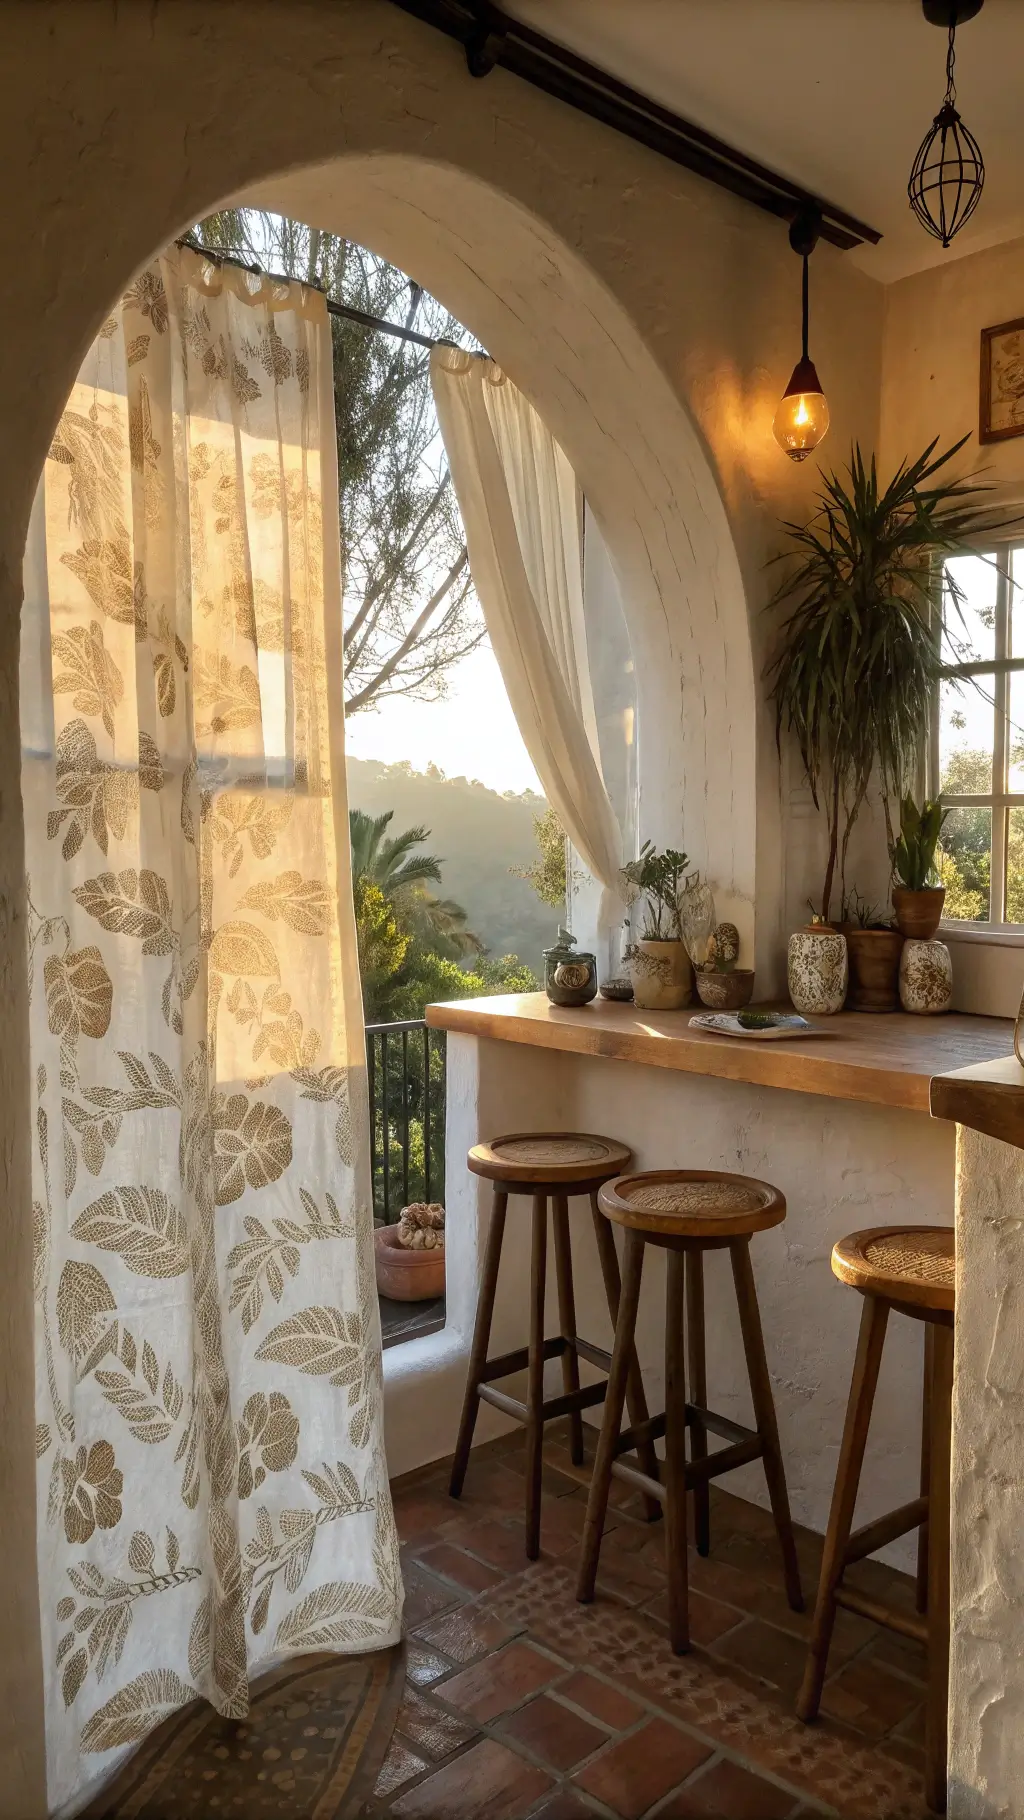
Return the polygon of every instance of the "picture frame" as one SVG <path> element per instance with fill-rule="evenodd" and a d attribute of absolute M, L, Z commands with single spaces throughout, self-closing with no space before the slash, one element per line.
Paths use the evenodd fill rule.
<path fill-rule="evenodd" d="M 981 333 L 980 368 L 979 441 L 982 445 L 1024 435 L 1024 316 L 1011 321 L 983 329 Z"/>

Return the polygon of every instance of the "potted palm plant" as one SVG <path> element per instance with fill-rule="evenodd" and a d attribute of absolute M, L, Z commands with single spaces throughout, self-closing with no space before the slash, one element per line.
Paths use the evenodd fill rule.
<path fill-rule="evenodd" d="M 682 935 L 680 906 L 685 887 L 686 853 L 669 848 L 659 853 L 650 841 L 645 841 L 637 859 L 620 870 L 620 886 L 630 912 L 630 930 L 634 906 L 640 901 L 640 934 L 635 940 L 631 932 L 623 955 L 632 981 L 634 1002 L 638 1008 L 662 1010 L 682 1008 L 692 1000 L 693 971 Z"/>
<path fill-rule="evenodd" d="M 829 841 L 821 898 L 811 929 L 791 939 L 791 961 L 806 978 L 798 989 L 809 1005 L 817 972 L 813 944 L 829 943 L 829 1009 L 835 1009 L 840 972 L 830 919 L 836 891 L 842 896 L 849 838 L 873 777 L 881 793 L 890 851 L 895 847 L 889 804 L 901 798 L 918 765 L 940 663 L 935 614 L 944 561 L 1000 526 L 979 501 L 986 489 L 971 479 L 946 479 L 943 472 L 967 442 L 966 437 L 936 456 L 934 440 L 916 460 L 903 462 L 886 486 L 855 446 L 846 479 L 827 475 L 815 512 L 806 525 L 787 524 L 786 572 L 768 605 L 777 612 L 784 608 L 776 649 L 768 667 L 780 754 L 784 732 L 795 739 L 816 806 L 824 808 Z M 947 587 L 957 599 L 956 582 L 947 578 Z"/>
<path fill-rule="evenodd" d="M 949 812 L 937 801 L 925 801 L 919 809 L 911 796 L 905 796 L 902 802 L 900 835 L 893 848 L 893 905 L 899 930 L 906 938 L 928 941 L 934 937 L 940 923 L 945 897 L 945 888 L 939 881 L 935 863 L 935 855 L 942 828 Z"/>

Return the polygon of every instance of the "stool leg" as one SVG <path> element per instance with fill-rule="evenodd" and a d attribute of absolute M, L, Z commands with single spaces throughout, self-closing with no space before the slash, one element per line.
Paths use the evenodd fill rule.
<path fill-rule="evenodd" d="M 613 1333 L 617 1326 L 621 1286 L 617 1253 L 610 1223 L 600 1212 L 597 1195 L 592 1193 L 590 1197 L 596 1242 Z M 626 1405 L 632 1427 L 648 1422 L 649 1414 L 640 1367 L 634 1345 L 630 1357 L 627 1382 Z M 653 1442 L 642 1443 L 637 1451 L 642 1470 L 655 1481 L 660 1478 L 659 1461 Z M 661 1505 L 656 1498 L 645 1495 L 643 1501 L 648 1522 L 659 1520 L 662 1515 Z"/>
<path fill-rule="evenodd" d="M 526 1552 L 529 1559 L 536 1560 L 540 1552 L 541 1490 L 542 1484 L 544 1341 L 547 1238 L 547 1197 L 539 1192 L 533 1196 L 531 1285 L 526 1437 Z"/>
<path fill-rule="evenodd" d="M 611 1365 L 599 1439 L 588 1500 L 576 1595 L 579 1602 L 591 1602 L 594 1596 L 599 1558 L 617 1442 L 625 1400 L 630 1360 L 634 1355 L 634 1337 L 642 1274 L 644 1242 L 636 1233 L 627 1230 L 625 1240 L 624 1269 Z"/>
<path fill-rule="evenodd" d="M 928 1496 L 930 1491 L 930 1467 L 932 1411 L 933 1323 L 926 1323 L 924 1333 L 924 1353 L 920 1490 L 922 1496 Z M 928 1552 L 929 1528 L 927 1518 L 919 1528 L 916 1595 L 917 1610 L 924 1614 L 928 1608 Z"/>
<path fill-rule="evenodd" d="M 865 1296 L 859 1338 L 829 1519 L 811 1635 L 808 1658 L 796 1708 L 799 1718 L 807 1722 L 817 1717 L 836 1612 L 834 1593 L 842 1577 L 845 1553 L 851 1530 L 889 1311 L 889 1303 L 872 1296 Z"/>
<path fill-rule="evenodd" d="M 566 1195 L 554 1195 L 552 1210 L 559 1321 L 561 1335 L 575 1341 L 576 1323 L 568 1203 Z M 578 1357 L 573 1347 L 568 1347 L 562 1356 L 563 1389 L 567 1394 L 580 1389 L 580 1381 Z M 570 1414 L 570 1450 L 572 1462 L 582 1466 L 584 1459 L 582 1413 L 577 1409 Z"/>
<path fill-rule="evenodd" d="M 926 1703 L 925 1786 L 926 1803 L 933 1813 L 945 1814 L 947 1803 L 947 1730 L 950 1620 L 950 1513 L 951 1405 L 953 1382 L 954 1335 L 951 1328 L 936 1324 L 929 1327 L 933 1337 L 932 1359 L 928 1569 L 928 1687 Z"/>
<path fill-rule="evenodd" d="M 686 1255 L 686 1325 L 688 1356 L 689 1402 L 702 1408 L 707 1408 L 707 1394 L 703 1257 L 699 1249 L 693 1248 Z M 698 1554 L 707 1557 L 710 1551 L 710 1483 L 705 1480 L 694 1488 L 694 1518 L 695 1540 Z M 694 1461 L 706 1459 L 707 1454 L 707 1430 L 702 1418 L 691 1417 L 691 1456 Z"/>
<path fill-rule="evenodd" d="M 763 1461 L 769 1496 L 783 1560 L 784 1577 L 789 1605 L 794 1611 L 803 1611 L 804 1604 L 772 1390 L 765 1353 L 756 1289 L 749 1254 L 749 1239 L 732 1241 L 729 1246 L 756 1426 L 764 1448 Z"/>
<path fill-rule="evenodd" d="M 685 1253 L 680 1250 L 669 1250 L 667 1260 L 666 1329 L 665 1335 L 666 1495 L 666 1556 L 670 1642 L 676 1655 L 689 1651 L 686 1475 L 686 1386 L 684 1368 L 684 1295 Z"/>
<path fill-rule="evenodd" d="M 457 1499 L 462 1493 L 480 1401 L 478 1388 L 485 1371 L 502 1247 L 508 1197 L 505 1192 L 496 1191 L 494 1196 L 468 1371 L 467 1385 L 449 1486 L 449 1495 Z"/>

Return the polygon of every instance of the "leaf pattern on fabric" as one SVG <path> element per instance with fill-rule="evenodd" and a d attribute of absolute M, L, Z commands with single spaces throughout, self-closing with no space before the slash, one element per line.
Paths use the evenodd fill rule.
<path fill-rule="evenodd" d="M 51 445 L 42 497 L 46 589 L 25 594 L 26 651 L 52 654 L 41 720 L 53 728 L 52 748 L 24 751 L 32 1065 L 32 1237 L 37 1355 L 36 1442 L 49 1798 L 55 1811 L 79 1811 L 99 1753 L 128 1746 L 198 1693 L 238 1720 L 248 1711 L 250 1662 L 320 1637 L 342 1650 L 390 1643 L 399 1633 L 402 1591 L 382 1440 L 382 1387 L 369 1220 L 363 1030 L 345 1023 L 358 994 L 350 904 L 339 898 L 335 827 L 345 827 L 344 779 L 331 768 L 341 745 L 341 677 L 324 660 L 340 613 L 319 478 L 333 466 L 329 320 L 315 297 L 255 296 L 244 279 L 175 248 L 140 273 L 90 348 Z"/>

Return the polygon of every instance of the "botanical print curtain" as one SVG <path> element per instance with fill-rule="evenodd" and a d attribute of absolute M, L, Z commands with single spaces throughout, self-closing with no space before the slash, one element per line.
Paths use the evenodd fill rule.
<path fill-rule="evenodd" d="M 51 1809 L 70 1810 L 159 1719 L 200 1692 L 229 1716 L 247 1712 L 248 1678 L 259 1662 L 301 1651 L 385 1646 L 399 1635 L 401 1587 L 383 1447 L 379 1322 L 373 1281 L 364 1048 L 349 870 L 343 740 L 339 557 L 330 332 L 323 298 L 296 285 L 270 284 L 172 249 L 131 286 L 90 350 L 49 452 L 26 568 L 22 693 L 34 1095 L 40 1573 Z"/>
<path fill-rule="evenodd" d="M 431 379 L 439 421 L 465 529 L 470 566 L 495 653 L 522 738 L 549 801 L 579 854 L 603 887 L 598 924 L 607 936 L 623 914 L 616 886 L 622 855 L 618 822 L 603 780 L 584 623 L 581 500 L 576 477 L 567 457 L 528 400 L 493 361 L 440 343 L 431 354 Z"/>

